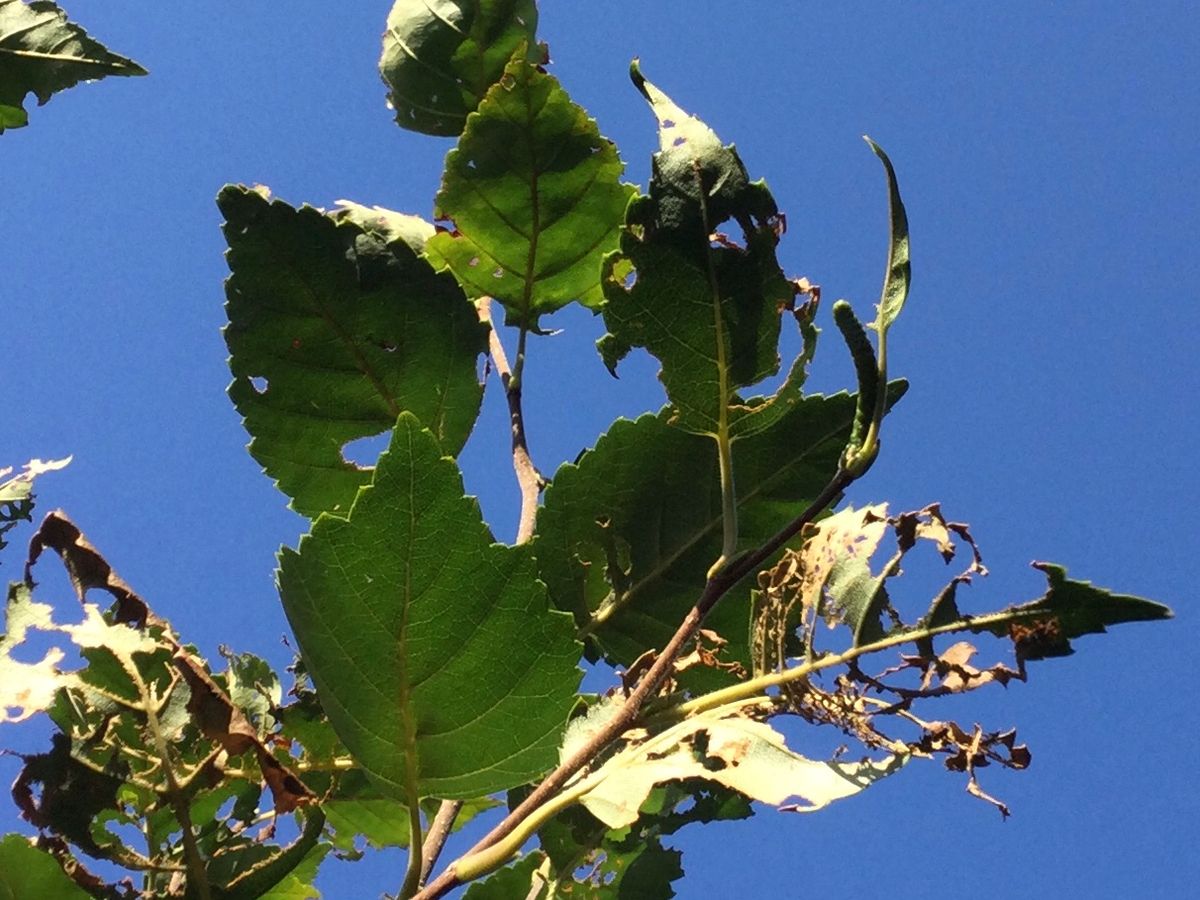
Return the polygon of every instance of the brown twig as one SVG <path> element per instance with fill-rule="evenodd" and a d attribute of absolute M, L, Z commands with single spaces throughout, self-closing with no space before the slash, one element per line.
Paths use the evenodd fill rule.
<path fill-rule="evenodd" d="M 515 544 L 523 544 L 532 537 L 536 518 L 538 501 L 545 482 L 533 463 L 527 446 L 522 407 L 522 377 L 527 329 L 522 327 L 519 334 L 515 366 L 510 366 L 505 350 L 491 319 L 491 298 L 485 297 L 478 300 L 477 307 L 479 320 L 489 327 L 489 350 L 492 361 L 505 392 L 510 417 L 513 466 L 522 498 L 520 516 Z"/>
<path fill-rule="evenodd" d="M 621 708 L 583 746 L 551 773 L 513 810 L 463 857 L 461 861 L 484 851 L 508 835 L 535 810 L 551 798 L 565 783 L 636 722 L 645 702 L 654 695 L 668 676 L 683 647 L 693 638 L 702 621 L 721 598 L 742 579 L 754 572 L 788 541 L 838 499 L 847 486 L 855 480 L 856 476 L 840 469 L 807 508 L 761 546 L 730 561 L 710 577 L 702 593 L 647 673 L 628 696 Z M 451 865 L 417 895 L 415 900 L 433 900 L 462 883 L 455 865 Z"/>

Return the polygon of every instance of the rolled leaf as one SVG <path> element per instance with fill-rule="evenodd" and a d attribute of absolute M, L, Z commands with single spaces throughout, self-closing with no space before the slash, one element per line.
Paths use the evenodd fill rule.
<path fill-rule="evenodd" d="M 389 89 L 388 100 L 401 127 L 428 135 L 455 136 L 462 132 L 468 114 L 476 108 L 489 88 L 500 78 L 509 59 L 524 45 L 535 57 L 539 52 L 533 41 L 538 20 L 535 0 L 397 0 L 389 13 L 380 62 L 380 72 Z"/>

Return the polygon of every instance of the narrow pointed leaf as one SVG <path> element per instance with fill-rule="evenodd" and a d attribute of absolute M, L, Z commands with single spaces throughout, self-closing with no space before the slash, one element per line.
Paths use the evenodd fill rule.
<path fill-rule="evenodd" d="M 628 664 L 645 650 L 663 646 L 703 588 L 707 569 L 722 547 L 721 502 L 716 445 L 710 440 L 670 427 L 668 411 L 631 421 L 620 420 L 576 463 L 559 467 L 539 516 L 535 550 L 554 604 L 575 614 L 578 623 L 596 638 L 611 661 Z M 734 460 L 740 527 L 739 550 L 756 547 L 794 517 L 822 490 L 835 470 L 855 413 L 855 397 L 845 394 L 806 397 L 772 429 L 739 442 Z M 747 609 L 732 598 L 717 608 L 708 625 L 730 640 L 729 654 L 748 663 Z M 893 399 L 904 390 L 898 383 Z"/>
<path fill-rule="evenodd" d="M 471 297 L 492 296 L 506 307 L 508 322 L 536 327 L 538 317 L 576 300 L 593 309 L 601 303 L 600 264 L 604 255 L 617 247 L 617 226 L 634 189 L 618 180 L 624 167 L 613 144 L 601 136 L 594 120 L 566 94 L 555 78 L 519 58 L 510 63 L 502 80 L 492 87 L 449 156 L 437 203 L 437 215 L 452 220 L 455 231 L 438 234 L 429 243 L 428 254 L 436 266 L 448 266 Z"/>
<path fill-rule="evenodd" d="M 403 414 L 387 451 L 380 459 L 373 483 L 361 491 L 348 519 L 321 516 L 296 550 L 282 550 L 279 581 L 284 607 L 329 719 L 346 747 L 382 790 L 407 802 L 413 795 L 470 799 L 527 782 L 550 767 L 579 682 L 579 651 L 568 616 L 549 610 L 529 548 L 495 545 L 474 500 L 463 496 L 461 475 L 411 414 Z"/>
<path fill-rule="evenodd" d="M 659 120 L 661 148 L 654 156 L 649 194 L 636 198 L 627 209 L 619 251 L 607 257 L 603 274 L 605 334 L 597 346 L 611 372 L 633 347 L 644 347 L 662 363 L 659 377 L 674 408 L 674 423 L 692 432 L 737 438 L 761 429 L 751 423 L 756 416 L 776 417 L 798 400 L 805 365 L 793 368 L 777 402 L 744 403 L 737 393 L 780 370 L 778 347 L 782 311 L 795 308 L 800 286 L 785 277 L 774 255 L 785 222 L 764 182 L 752 182 L 733 145 L 723 145 L 709 127 L 683 111 L 641 75 L 635 64 L 631 74 Z M 741 232 L 734 239 L 715 234 L 731 219 Z"/>
<path fill-rule="evenodd" d="M 534 43 L 538 15 L 535 0 L 397 0 L 389 12 L 379 69 L 389 89 L 388 99 L 400 127 L 425 134 L 455 136 L 463 131 L 468 114 L 476 108 L 489 88 L 500 78 L 509 59 L 525 44 L 533 54 L 539 53 Z"/>
<path fill-rule="evenodd" d="M 346 515 L 359 487 L 371 481 L 371 470 L 346 460 L 342 450 L 348 442 L 390 431 L 400 411 L 411 411 L 436 435 L 444 452 L 457 454 L 473 426 L 483 392 L 477 374 L 477 358 L 486 348 L 486 332 L 452 277 L 436 274 L 412 247 L 421 231 L 382 216 L 373 227 L 369 217 L 352 209 L 330 216 L 308 206 L 296 209 L 245 187 L 228 186 L 219 195 L 231 273 L 227 286 L 229 324 L 225 331 L 234 380 L 228 391 L 251 436 L 250 453 L 290 498 L 294 509 L 312 519 L 325 510 Z"/>
<path fill-rule="evenodd" d="M 872 326 L 881 333 L 889 329 L 901 312 L 907 297 L 911 276 L 909 234 L 907 216 L 899 191 L 895 172 L 890 160 L 881 147 L 868 137 L 863 137 L 883 164 L 887 178 L 889 197 L 890 232 L 888 262 L 877 317 Z"/>
<path fill-rule="evenodd" d="M 1064 567 L 1055 564 L 1040 562 L 1033 565 L 1045 573 L 1049 582 L 1047 593 L 1036 601 L 1013 607 L 993 616 L 981 617 L 981 627 L 971 630 L 985 630 L 1014 639 L 1021 659 L 1033 660 L 1070 655 L 1073 651 L 1070 641 L 1083 635 L 1105 633 L 1109 626 L 1130 622 L 1163 620 L 1174 617 L 1169 607 L 1141 597 L 1117 594 L 1087 582 L 1068 578 Z"/>
<path fill-rule="evenodd" d="M 27 125 L 28 116 L 23 106 L 26 95 L 33 92 L 40 106 L 46 104 L 53 94 L 70 88 L 83 81 L 97 80 L 110 75 L 123 76 L 146 75 L 146 71 L 134 61 L 110 51 L 78 25 L 69 21 L 61 8 L 49 0 L 0 0 L 0 134 L 6 129 Z"/>

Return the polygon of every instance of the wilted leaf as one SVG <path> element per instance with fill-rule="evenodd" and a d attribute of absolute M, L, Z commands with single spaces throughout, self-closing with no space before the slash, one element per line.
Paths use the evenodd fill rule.
<path fill-rule="evenodd" d="M 388 17 L 380 63 L 381 74 L 389 89 L 389 102 L 400 126 L 424 134 L 455 136 L 463 130 L 468 114 L 476 108 L 489 88 L 500 78 L 509 59 L 525 44 L 533 56 L 541 54 L 533 42 L 538 18 L 535 0 L 396 0 Z"/>
<path fill-rule="evenodd" d="M 823 762 L 807 759 L 787 749 L 783 736 L 757 717 L 762 701 L 753 700 L 735 703 L 687 719 L 617 753 L 584 782 L 590 787 L 580 800 L 587 809 L 613 829 L 630 825 L 638 819 L 639 809 L 655 785 L 688 778 L 712 780 L 754 799 L 778 806 L 795 796 L 801 802 L 788 805 L 790 811 L 814 812 L 835 801 L 852 795 L 902 768 L 908 757 L 898 754 L 880 761 Z"/>
<path fill-rule="evenodd" d="M 632 421 L 619 420 L 574 464 L 563 465 L 555 475 L 538 518 L 535 548 L 542 576 L 557 607 L 574 612 L 578 624 L 599 641 L 610 661 L 628 665 L 647 649 L 663 646 L 704 587 L 704 573 L 722 547 L 721 504 L 716 445 L 712 441 L 668 426 L 669 410 Z M 806 396 L 774 429 L 739 442 L 734 458 L 741 550 L 758 546 L 803 509 L 834 474 L 855 411 L 853 396 Z M 747 611 L 734 594 L 707 623 L 729 641 L 729 659 L 748 665 Z M 898 383 L 892 397 L 899 398 L 905 386 Z"/>
<path fill-rule="evenodd" d="M 723 145 L 709 127 L 683 111 L 640 74 L 635 61 L 631 74 L 659 120 L 661 150 L 653 156 L 649 194 L 635 199 L 627 209 L 619 251 L 606 257 L 603 278 L 605 302 L 603 313 L 609 331 L 597 345 L 610 372 L 633 347 L 644 347 L 663 364 L 659 374 L 673 407 L 672 423 L 694 433 L 739 438 L 767 428 L 797 402 L 817 332 L 811 326 L 813 306 L 797 308 L 796 297 L 810 286 L 786 279 L 774 253 L 785 222 L 764 182 L 752 182 L 734 147 Z M 778 343 L 783 310 L 794 312 L 807 345 L 775 398 L 744 401 L 736 393 L 779 371 Z M 743 246 L 715 233 L 724 222 L 732 220 L 740 227 Z"/>
<path fill-rule="evenodd" d="M 71 88 L 82 81 L 97 80 L 110 75 L 123 76 L 146 75 L 146 71 L 133 61 L 110 51 L 79 26 L 69 21 L 60 6 L 48 0 L 0 0 L 0 134 L 7 128 L 25 126 L 29 120 L 23 105 L 27 93 L 35 93 L 39 105 L 44 105 L 54 93 Z"/>
<path fill-rule="evenodd" d="M 528 548 L 495 545 L 473 500 L 464 496 L 459 473 L 413 416 L 402 415 L 370 487 L 361 490 L 349 518 L 321 517 L 296 551 L 282 551 L 279 581 L 284 606 L 328 716 L 347 748 L 375 782 L 397 799 L 408 801 L 412 795 L 470 799 L 526 782 L 549 768 L 579 681 L 579 649 L 567 616 L 549 610 Z"/>
<path fill-rule="evenodd" d="M 538 317 L 576 300 L 593 309 L 601 303 L 600 264 L 602 257 L 617 246 L 617 223 L 635 189 L 618 181 L 624 167 L 613 144 L 601 136 L 593 119 L 566 94 L 556 79 L 519 58 L 508 65 L 504 78 L 492 87 L 467 125 L 456 148 L 450 152 L 437 201 L 437 216 L 452 220 L 454 231 L 437 234 L 428 244 L 429 259 L 437 266 L 448 266 L 471 297 L 491 296 L 506 307 L 508 323 L 537 327 Z"/>
<path fill-rule="evenodd" d="M 29 839 L 19 834 L 9 834 L 0 838 L 0 896 L 7 900 L 87 900 L 92 896 L 78 886 L 65 874 L 57 861 L 49 854 L 34 847 Z"/>
<path fill-rule="evenodd" d="M 342 453 L 348 442 L 389 431 L 401 411 L 413 412 L 437 437 L 444 453 L 458 453 L 473 426 L 482 396 L 476 361 L 486 349 L 486 331 L 451 276 L 436 274 L 410 244 L 420 233 L 381 214 L 379 226 L 370 227 L 370 217 L 352 210 L 328 215 L 310 207 L 294 208 L 244 187 L 226 186 L 218 197 L 230 249 L 226 337 L 234 380 L 228 391 L 252 438 L 249 451 L 290 498 L 294 509 L 311 518 L 326 510 L 345 516 L 359 487 L 370 482 L 371 470 L 347 460 Z"/>

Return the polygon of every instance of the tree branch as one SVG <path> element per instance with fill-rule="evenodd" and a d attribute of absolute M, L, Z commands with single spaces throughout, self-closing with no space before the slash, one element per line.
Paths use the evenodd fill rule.
<path fill-rule="evenodd" d="M 433 900 L 467 880 L 480 876 L 504 863 L 505 859 L 473 859 L 512 833 L 520 823 L 546 802 L 605 748 L 635 723 L 645 703 L 667 679 L 676 660 L 687 642 L 693 638 L 704 618 L 724 595 L 747 575 L 755 571 L 789 540 L 833 503 L 857 476 L 840 469 L 809 506 L 760 547 L 734 559 L 711 575 L 702 593 L 646 674 L 638 683 L 618 712 L 596 732 L 591 739 L 545 778 L 529 795 L 463 857 L 445 870 L 418 895 L 416 900 Z M 458 865 L 470 877 L 460 880 Z"/>

